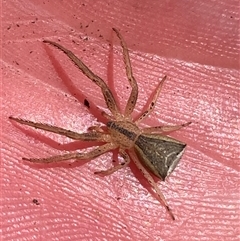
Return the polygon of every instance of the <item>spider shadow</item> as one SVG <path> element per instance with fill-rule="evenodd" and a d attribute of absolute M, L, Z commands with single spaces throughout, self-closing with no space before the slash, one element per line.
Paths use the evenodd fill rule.
<path fill-rule="evenodd" d="M 154 199 L 158 200 L 160 206 L 163 207 L 162 204 L 161 200 L 159 200 L 158 196 L 156 194 L 153 190 L 151 186 L 148 181 L 139 170 L 135 164 L 134 164 L 132 160 L 129 165 L 130 169 L 133 174 L 139 182 L 154 198 Z M 150 172 L 149 173 L 154 180 L 158 185 L 158 187 L 160 182 L 161 184 L 166 181 L 164 181 Z M 160 187 L 159 187 L 160 189 L 162 188 Z"/>
<path fill-rule="evenodd" d="M 111 38 L 109 42 L 109 52 L 108 57 L 107 74 L 107 80 L 108 86 L 110 89 L 113 95 L 117 105 L 119 108 L 120 111 L 121 109 L 121 108 L 117 92 L 116 91 L 114 78 L 113 73 L 113 65 L 114 61 L 113 52 L 113 43 L 114 33 L 115 32 L 111 31 Z"/>
<path fill-rule="evenodd" d="M 102 116 L 101 111 L 93 102 L 89 100 L 85 94 L 83 94 L 83 92 L 76 88 L 76 87 L 73 82 L 69 77 L 68 75 L 59 62 L 55 57 L 53 54 L 53 52 L 49 47 L 48 45 L 44 44 L 44 49 L 45 49 L 54 68 L 57 74 L 67 88 L 67 89 L 71 95 L 75 97 L 78 101 L 88 108 L 89 112 L 95 117 L 96 117 L 99 122 L 106 123 L 106 118 Z M 83 75 L 80 70 L 79 69 L 79 73 Z"/>

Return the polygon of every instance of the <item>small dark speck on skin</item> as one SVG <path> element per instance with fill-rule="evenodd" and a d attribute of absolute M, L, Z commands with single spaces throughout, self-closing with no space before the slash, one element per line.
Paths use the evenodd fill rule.
<path fill-rule="evenodd" d="M 20 25 L 18 24 L 15 25 L 18 27 L 20 27 Z"/>
<path fill-rule="evenodd" d="M 90 108 L 90 104 L 88 100 L 86 99 L 84 99 L 84 105 L 89 109 Z"/>
<path fill-rule="evenodd" d="M 37 205 L 41 205 L 40 204 L 37 199 L 33 199 L 32 202 Z"/>

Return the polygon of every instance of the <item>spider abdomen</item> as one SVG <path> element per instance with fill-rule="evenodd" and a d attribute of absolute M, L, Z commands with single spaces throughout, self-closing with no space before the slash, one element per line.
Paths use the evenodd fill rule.
<path fill-rule="evenodd" d="M 174 139 L 167 136 L 156 134 L 140 134 L 135 142 L 135 149 L 138 156 L 142 163 L 154 174 L 159 177 L 163 180 L 174 170 L 178 163 L 186 147 L 186 144 Z"/>

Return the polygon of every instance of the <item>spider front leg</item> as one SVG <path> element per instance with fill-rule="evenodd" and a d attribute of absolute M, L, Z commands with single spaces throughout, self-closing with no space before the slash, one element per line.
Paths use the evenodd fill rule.
<path fill-rule="evenodd" d="M 82 73 L 95 83 L 97 85 L 100 87 L 102 92 L 107 106 L 111 112 L 114 117 L 117 118 L 119 115 L 120 117 L 120 111 L 119 107 L 118 107 L 115 99 L 111 91 L 104 81 L 98 76 L 91 71 L 82 61 L 82 60 L 78 58 L 75 54 L 61 45 L 55 42 L 49 40 L 45 40 L 42 42 L 50 44 L 55 47 L 59 49 L 69 57 L 73 62 L 82 72 Z M 109 117 L 107 114 L 105 115 Z"/>
<path fill-rule="evenodd" d="M 160 202 L 163 204 L 173 220 L 175 220 L 175 218 L 169 206 L 168 205 L 166 200 L 160 189 L 158 187 L 156 183 L 152 177 L 145 168 L 140 162 L 137 156 L 134 151 L 132 151 L 128 154 L 130 154 L 131 158 L 138 168 L 142 173 L 143 175 L 147 180 L 152 187 L 158 197 Z"/>
<path fill-rule="evenodd" d="M 101 176 L 104 176 L 109 175 L 125 167 L 130 163 L 130 159 L 127 153 L 122 149 L 121 150 L 120 148 L 119 153 L 124 159 L 124 162 L 113 167 L 107 170 L 97 171 L 93 173 Z"/>
<path fill-rule="evenodd" d="M 132 88 L 132 90 L 125 109 L 124 114 L 125 117 L 129 117 L 133 111 L 138 97 L 138 86 L 136 81 L 133 75 L 132 70 L 131 63 L 129 55 L 129 52 L 126 43 L 123 38 L 122 36 L 117 29 L 113 28 L 113 30 L 116 34 L 117 36 L 120 40 L 123 51 L 123 56 L 126 72 L 127 77 L 130 84 Z"/>

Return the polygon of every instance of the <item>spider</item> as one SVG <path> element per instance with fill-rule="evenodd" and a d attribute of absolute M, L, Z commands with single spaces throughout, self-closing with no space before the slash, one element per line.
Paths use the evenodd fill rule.
<path fill-rule="evenodd" d="M 162 78 L 149 101 L 148 107 L 134 121 L 131 115 L 135 107 L 138 95 L 138 85 L 133 75 L 128 48 L 122 36 L 118 30 L 114 28 L 113 29 L 120 41 L 123 53 L 123 58 L 125 66 L 127 78 L 131 87 L 131 92 L 123 113 L 122 114 L 111 91 L 104 81 L 90 70 L 84 63 L 69 50 L 57 43 L 49 40 L 42 41 L 59 49 L 70 58 L 73 62 L 82 72 L 87 77 L 100 87 L 107 106 L 111 114 L 101 111 L 102 115 L 107 119 L 106 127 L 91 126 L 86 133 L 78 133 L 55 126 L 42 123 L 39 123 L 10 116 L 10 119 L 19 123 L 25 125 L 51 132 L 68 137 L 75 140 L 88 141 L 94 141 L 103 143 L 92 150 L 88 152 L 72 152 L 60 155 L 43 158 L 22 158 L 23 160 L 35 163 L 48 163 L 59 162 L 71 159 L 82 160 L 90 160 L 115 149 L 118 149 L 118 154 L 123 158 L 124 162 L 118 164 L 107 170 L 101 170 L 94 173 L 100 175 L 105 176 L 113 173 L 118 170 L 127 166 L 132 160 L 151 186 L 157 197 L 169 213 L 173 221 L 175 218 L 162 193 L 153 178 L 150 172 L 159 178 L 164 181 L 167 176 L 175 169 L 186 147 L 186 144 L 162 134 L 178 130 L 183 127 L 187 126 L 192 122 L 174 126 L 158 126 L 141 129 L 138 127 L 139 123 L 153 111 L 158 97 L 164 83 L 166 76 Z"/>

